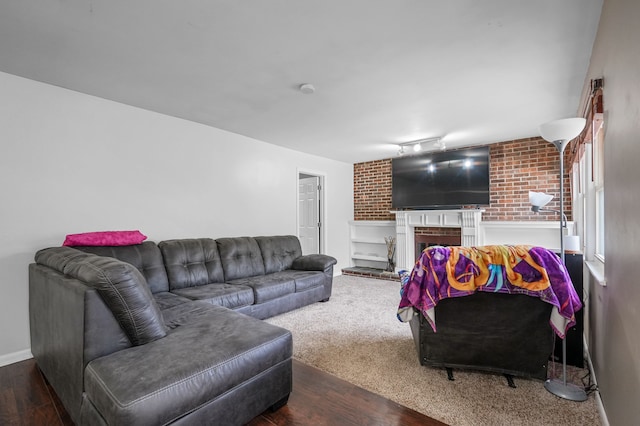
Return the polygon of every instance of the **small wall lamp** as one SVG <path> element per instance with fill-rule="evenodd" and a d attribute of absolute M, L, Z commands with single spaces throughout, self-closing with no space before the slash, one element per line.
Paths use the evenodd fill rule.
<path fill-rule="evenodd" d="M 554 197 L 552 195 L 540 192 L 529 191 L 529 201 L 531 205 L 531 210 L 536 213 L 543 212 L 552 212 L 556 213 L 561 214 L 563 223 L 562 224 L 562 228 L 567 228 L 567 217 L 565 213 L 554 209 L 544 208 Z"/>

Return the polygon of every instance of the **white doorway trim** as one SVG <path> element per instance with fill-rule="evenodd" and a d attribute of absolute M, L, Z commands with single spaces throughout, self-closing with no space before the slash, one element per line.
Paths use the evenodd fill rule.
<path fill-rule="evenodd" d="M 327 213 L 326 196 L 327 184 L 326 173 L 318 171 L 300 168 L 297 168 L 296 173 L 295 185 L 296 201 L 296 234 L 300 239 L 300 209 L 299 182 L 302 174 L 303 175 L 318 177 L 320 186 L 319 197 L 319 202 L 320 206 L 319 211 L 319 221 L 321 225 L 319 235 L 319 253 L 324 254 L 327 246 L 327 225 L 326 221 Z"/>

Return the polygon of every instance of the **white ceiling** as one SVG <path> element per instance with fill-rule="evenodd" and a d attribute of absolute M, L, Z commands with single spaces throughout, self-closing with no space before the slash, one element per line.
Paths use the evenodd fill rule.
<path fill-rule="evenodd" d="M 277 145 L 350 163 L 393 157 L 398 149 L 396 143 L 442 135 L 449 148 L 536 136 L 539 123 L 576 115 L 603 0 L 244 0 L 110 0 L 4 0 L 0 5 L 0 71 L 220 128 Z M 297 88 L 305 82 L 316 86 L 315 94 L 302 94 Z"/>

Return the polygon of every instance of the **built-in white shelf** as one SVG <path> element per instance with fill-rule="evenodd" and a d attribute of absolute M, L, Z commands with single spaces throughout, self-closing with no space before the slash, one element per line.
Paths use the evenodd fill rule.
<path fill-rule="evenodd" d="M 351 240 L 353 243 L 357 243 L 378 244 L 386 244 L 386 243 L 383 236 L 382 238 L 355 238 Z"/>
<path fill-rule="evenodd" d="M 381 269 L 387 268 L 387 249 L 385 237 L 396 237 L 395 221 L 349 221 L 350 235 L 350 266 L 356 266 Z"/>
<path fill-rule="evenodd" d="M 354 254 L 350 257 L 354 260 L 362 260 L 380 262 L 384 262 L 386 267 L 387 260 L 385 257 L 368 255 Z"/>

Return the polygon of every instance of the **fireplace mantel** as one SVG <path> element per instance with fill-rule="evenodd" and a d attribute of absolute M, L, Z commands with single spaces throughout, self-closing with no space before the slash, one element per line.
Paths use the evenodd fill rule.
<path fill-rule="evenodd" d="M 461 209 L 459 210 L 425 210 L 403 211 L 392 211 L 396 218 L 396 261 L 397 269 L 412 269 L 416 260 L 415 245 L 415 227 L 448 227 L 461 229 L 461 246 L 477 246 L 483 244 L 480 229 L 480 225 L 483 209 Z"/>

